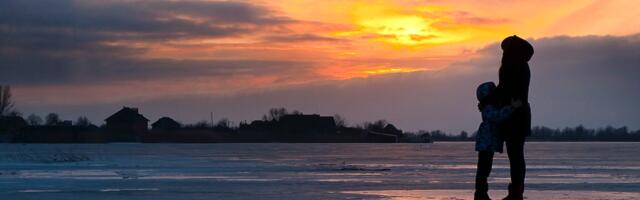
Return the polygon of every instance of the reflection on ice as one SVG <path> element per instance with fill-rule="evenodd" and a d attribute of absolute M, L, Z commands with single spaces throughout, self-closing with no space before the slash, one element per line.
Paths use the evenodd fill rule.
<path fill-rule="evenodd" d="M 334 178 L 332 179 L 316 179 L 316 181 L 321 182 L 354 182 L 371 183 L 381 183 L 384 181 L 378 180 L 370 180 L 354 178 Z"/>
<path fill-rule="evenodd" d="M 314 172 L 310 173 L 306 173 L 310 175 L 323 176 L 378 176 L 385 175 L 382 173 L 369 172 L 365 172 L 357 173 L 353 172 L 335 173 L 327 173 L 317 172 Z"/>
<path fill-rule="evenodd" d="M 142 177 L 139 179 L 148 180 L 188 180 L 205 179 L 209 179 L 223 181 L 235 181 L 256 182 L 262 182 L 277 181 L 281 179 L 263 178 L 256 177 L 250 176 L 218 176 L 196 175 L 156 175 L 154 176 L 150 176 Z"/>
<path fill-rule="evenodd" d="M 24 193 L 45 193 L 56 192 L 60 192 L 60 190 L 46 190 L 32 189 L 29 189 L 25 190 L 20 190 L 17 192 Z"/>
<path fill-rule="evenodd" d="M 100 192 L 115 192 L 132 191 L 157 191 L 160 189 L 156 188 L 108 188 L 104 189 L 100 189 Z"/>
<path fill-rule="evenodd" d="M 473 190 L 381 190 L 379 191 L 345 191 L 344 194 L 352 194 L 365 195 L 371 198 L 397 200 L 469 200 L 473 199 Z M 543 199 L 566 200 L 580 199 L 581 200 L 600 200 L 604 199 L 611 200 L 625 200 L 640 199 L 640 193 L 632 192 L 609 192 L 587 191 L 564 191 L 560 190 L 556 191 L 540 191 L 530 190 L 525 192 L 525 199 Z M 493 198 L 500 198 L 506 196 L 507 191 L 491 191 L 490 194 Z"/>
<path fill-rule="evenodd" d="M 542 174 L 537 176 L 544 177 L 561 177 L 578 178 L 609 178 L 613 177 L 609 174 Z"/>

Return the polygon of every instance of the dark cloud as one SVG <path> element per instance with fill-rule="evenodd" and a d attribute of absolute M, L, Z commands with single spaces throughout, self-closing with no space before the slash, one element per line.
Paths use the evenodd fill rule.
<path fill-rule="evenodd" d="M 625 125 L 635 129 L 640 129 L 640 119 L 634 116 L 640 111 L 640 106 L 635 102 L 640 102 L 640 93 L 634 92 L 640 90 L 640 34 L 625 36 L 611 36 L 557 37 L 534 39 L 529 39 L 535 49 L 535 53 L 530 63 L 532 76 L 530 90 L 530 98 L 533 108 L 533 124 L 556 127 L 573 126 L 582 124 L 591 127 L 600 127 L 608 125 L 623 126 Z M 501 53 L 498 43 L 494 43 L 479 51 L 480 57 L 475 59 L 465 60 L 455 64 L 450 68 L 448 76 L 454 76 L 447 85 L 452 87 L 467 86 L 467 93 L 468 103 L 473 103 L 473 97 L 471 92 L 477 84 L 486 81 L 494 81 L 498 84 L 497 75 Z M 462 113 L 459 117 L 463 119 L 470 111 L 463 111 L 452 107 Z M 454 95 L 457 91 L 450 92 L 437 95 Z M 468 120 L 464 120 L 468 126 Z"/>
<path fill-rule="evenodd" d="M 134 80 L 138 81 L 159 80 L 178 80 L 202 77 L 214 78 L 229 78 L 236 75 L 275 75 L 283 73 L 290 73 L 303 74 L 312 64 L 307 62 L 268 60 L 182 60 L 160 59 L 121 59 L 117 58 L 99 59 L 41 59 L 22 59 L 0 58 L 0 80 L 19 86 L 57 85 L 72 84 L 79 84 L 86 85 L 109 82 Z"/>
<path fill-rule="evenodd" d="M 143 53 L 146 49 L 124 46 L 106 45 L 105 42 L 115 42 L 115 39 L 102 34 L 97 34 L 85 32 L 60 31 L 32 28 L 26 28 L 10 31 L 0 30 L 0 54 L 5 58 L 13 58 L 44 59 L 42 60 L 59 58 L 64 59 L 81 58 L 110 57 L 119 57 L 139 54 Z"/>
<path fill-rule="evenodd" d="M 144 59 L 140 56 L 149 50 L 144 46 L 128 44 L 143 43 L 159 43 L 172 40 L 202 38 L 240 37 L 294 22 L 287 18 L 278 16 L 275 12 L 263 6 L 242 2 L 216 1 L 161 1 L 61 0 L 27 1 L 7 0 L 0 2 L 0 81 L 19 86 L 24 85 L 32 86 L 81 83 L 87 85 L 112 81 L 195 78 L 203 76 L 214 77 L 241 75 L 265 75 L 290 72 L 299 72 L 309 68 L 310 63 L 280 60 L 215 60 Z"/>
<path fill-rule="evenodd" d="M 132 35 L 152 36 L 159 35 L 169 39 L 176 37 L 199 36 L 227 36 L 236 33 L 249 31 L 258 26 L 281 24 L 292 20 L 276 16 L 266 8 L 252 4 L 240 2 L 180 1 L 84 1 L 62 0 L 28 1 L 8 0 L 0 2 L 0 24 L 8 29 L 27 30 L 33 29 L 66 32 L 88 32 L 126 38 Z"/>
<path fill-rule="evenodd" d="M 312 34 L 281 34 L 279 35 L 274 35 L 266 36 L 262 38 L 264 42 L 289 43 L 310 42 L 343 42 L 344 40 L 336 38 L 328 37 Z"/>
<path fill-rule="evenodd" d="M 241 2 L 228 2 L 188 1 L 179 2 L 169 1 L 91 1 L 55 0 L 33 1 L 6 0 L 0 2 L 0 52 L 4 54 L 9 53 L 51 53 L 60 54 L 66 51 L 73 53 L 90 51 L 96 54 L 114 52 L 128 49 L 114 49 L 106 44 L 117 42 L 158 42 L 170 40 L 199 38 L 204 37 L 209 38 L 239 36 L 253 33 L 266 29 L 273 29 L 292 20 L 278 16 L 268 9 L 260 6 Z"/>
<path fill-rule="evenodd" d="M 640 90 L 640 38 L 640 34 L 635 35 L 618 37 L 614 36 L 560 37 L 536 40 L 532 42 L 536 49 L 536 53 L 532 61 L 532 74 L 535 78 L 531 89 L 533 102 L 537 102 L 538 109 L 536 114 L 538 121 L 556 125 L 569 124 L 604 125 L 608 124 L 619 125 L 627 125 L 640 129 L 640 122 L 636 116 L 640 109 L 640 93 L 636 92 Z"/>

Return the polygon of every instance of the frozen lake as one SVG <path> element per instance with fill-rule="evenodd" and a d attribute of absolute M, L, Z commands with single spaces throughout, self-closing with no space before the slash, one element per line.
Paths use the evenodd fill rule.
<path fill-rule="evenodd" d="M 181 144 L 0 144 L 0 199 L 246 199 L 468 199 L 472 197 L 476 155 L 470 142 L 441 142 L 433 144 Z M 565 143 L 529 142 L 525 147 L 528 165 L 526 196 L 530 199 L 640 199 L 640 143 L 607 143 L 603 142 Z M 496 156 L 493 173 L 490 180 L 492 195 L 495 199 L 503 197 L 508 180 L 508 161 L 505 154 Z"/>

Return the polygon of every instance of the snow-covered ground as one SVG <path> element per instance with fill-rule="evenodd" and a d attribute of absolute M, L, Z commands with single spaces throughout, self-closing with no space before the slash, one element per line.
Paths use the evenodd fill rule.
<path fill-rule="evenodd" d="M 244 199 L 472 199 L 476 155 L 473 149 L 473 143 L 463 142 L 428 144 L 185 144 L 0 144 L 0 199 Z M 532 142 L 525 145 L 528 167 L 526 196 L 530 199 L 640 199 L 640 143 L 540 143 Z M 508 162 L 505 155 L 497 155 L 491 180 L 492 197 L 497 198 L 504 196 L 508 177 Z"/>

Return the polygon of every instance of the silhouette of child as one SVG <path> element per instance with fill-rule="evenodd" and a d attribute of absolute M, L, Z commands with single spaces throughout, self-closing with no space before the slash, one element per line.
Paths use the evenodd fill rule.
<path fill-rule="evenodd" d="M 478 151 L 478 158 L 476 178 L 476 190 L 474 195 L 474 199 L 479 200 L 489 200 L 487 179 L 491 171 L 494 152 L 503 152 L 503 146 L 504 140 L 498 133 L 498 125 L 509 117 L 515 109 L 522 106 L 522 101 L 511 101 L 511 105 L 500 107 L 496 99 L 493 99 L 491 93 L 495 91 L 496 85 L 492 82 L 487 82 L 478 86 L 476 93 L 477 97 L 480 102 L 478 107 L 482 115 L 482 121 L 476 135 L 475 151 Z"/>

